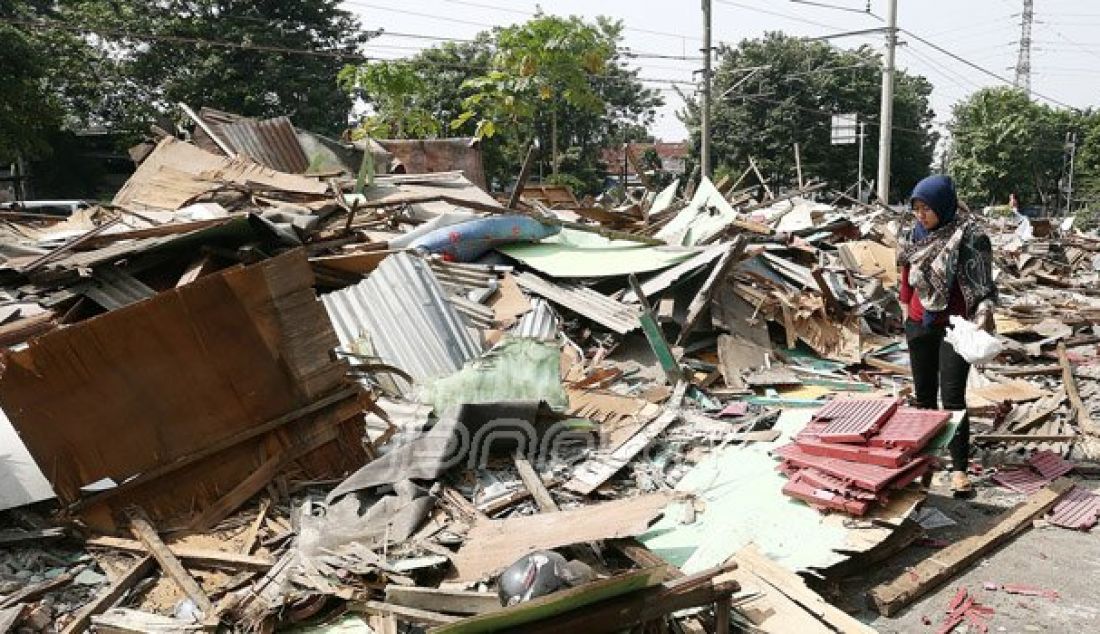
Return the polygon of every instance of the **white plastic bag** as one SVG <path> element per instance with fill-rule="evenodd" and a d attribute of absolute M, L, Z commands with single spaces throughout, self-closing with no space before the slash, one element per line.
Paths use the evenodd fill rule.
<path fill-rule="evenodd" d="M 1003 349 L 1003 345 L 998 339 L 979 327 L 975 324 L 959 316 L 952 315 L 950 319 L 951 327 L 947 330 L 944 340 L 950 344 L 960 356 L 973 365 L 980 365 L 992 361 Z"/>

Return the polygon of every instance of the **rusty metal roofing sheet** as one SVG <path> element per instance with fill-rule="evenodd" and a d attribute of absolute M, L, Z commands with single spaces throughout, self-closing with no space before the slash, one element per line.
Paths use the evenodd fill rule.
<path fill-rule="evenodd" d="M 886 421 L 883 425 L 869 440 L 869 444 L 876 447 L 887 447 L 922 448 L 944 428 L 951 416 L 950 412 L 935 410 L 924 410 L 906 407 L 900 407 Z"/>
<path fill-rule="evenodd" d="M 793 443 L 779 448 L 777 452 L 783 460 L 794 466 L 802 468 L 815 468 L 865 489 L 876 492 L 881 490 L 915 471 L 918 475 L 929 466 L 927 457 L 918 458 L 899 468 L 891 468 L 808 454 Z"/>
<path fill-rule="evenodd" d="M 1095 526 L 1100 515 L 1100 496 L 1093 492 L 1080 486 L 1075 486 L 1054 506 L 1050 514 L 1049 519 L 1052 524 L 1066 528 L 1081 530 L 1087 530 Z"/>
<path fill-rule="evenodd" d="M 552 302 L 563 306 L 619 334 L 624 334 L 639 327 L 639 307 L 626 305 L 581 285 L 569 284 L 555 284 L 530 273 L 523 273 L 515 278 L 517 283 L 526 290 L 546 298 Z"/>
<path fill-rule="evenodd" d="M 264 166 L 287 173 L 304 173 L 309 168 L 309 161 L 299 141 L 293 125 L 287 117 L 282 116 L 271 119 L 263 120 L 242 119 L 216 126 L 215 132 L 239 154 L 244 154 Z"/>
<path fill-rule="evenodd" d="M 1048 450 L 1043 450 L 1035 453 L 1028 461 L 1031 467 L 1037 471 L 1045 478 L 1052 480 L 1067 474 L 1074 469 L 1074 464 L 1066 460 L 1059 455 Z"/>
<path fill-rule="evenodd" d="M 107 310 L 113 310 L 153 297 L 157 293 L 145 284 L 131 275 L 127 272 L 112 265 L 105 265 L 94 268 L 92 275 L 92 280 L 81 286 L 79 292 L 95 302 Z"/>
<path fill-rule="evenodd" d="M 482 352 L 481 344 L 464 322 L 426 262 L 405 252 L 388 256 L 367 279 L 357 285 L 321 296 L 343 350 L 359 353 L 369 351 L 380 359 L 409 373 L 416 382 L 452 374 L 462 368 L 464 363 L 478 356 Z M 411 387 L 403 379 L 397 379 L 398 388 L 407 393 Z"/>
<path fill-rule="evenodd" d="M 819 434 L 820 439 L 827 442 L 853 442 L 862 443 L 884 423 L 898 407 L 899 403 L 896 399 L 834 399 L 815 414 L 814 421 L 829 421 L 829 425 L 822 429 Z"/>

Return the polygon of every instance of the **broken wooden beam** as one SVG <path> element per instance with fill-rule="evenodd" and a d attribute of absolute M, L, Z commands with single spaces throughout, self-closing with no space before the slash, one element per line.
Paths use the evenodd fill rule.
<path fill-rule="evenodd" d="M 409 607 L 380 601 L 369 600 L 350 602 L 347 607 L 348 611 L 356 613 L 386 616 L 391 615 L 402 621 L 432 626 L 444 625 L 460 621 L 463 617 L 448 615 L 433 611 Z"/>
<path fill-rule="evenodd" d="M 755 545 L 750 544 L 738 552 L 733 559 L 738 565 L 738 569 L 749 572 L 765 584 L 797 604 L 803 609 L 828 626 L 830 630 L 844 634 L 874 634 L 875 630 L 827 602 L 819 595 L 805 585 L 805 581 L 795 573 L 784 568 L 760 552 Z"/>
<path fill-rule="evenodd" d="M 29 603 L 37 600 L 47 593 L 70 583 L 75 578 L 75 574 L 69 572 L 65 572 L 58 576 L 38 583 L 29 585 L 0 600 L 0 609 L 12 607 L 20 603 Z"/>
<path fill-rule="evenodd" d="M 1060 341 L 1057 348 L 1058 359 L 1062 370 L 1063 382 L 1073 410 L 1073 414 L 1080 432 L 1092 436 L 1100 436 L 1100 431 L 1093 422 L 1087 406 L 1082 400 L 1072 367 L 1069 361 L 1065 343 Z"/>
<path fill-rule="evenodd" d="M 1056 435 L 1034 434 L 994 434 L 978 434 L 973 437 L 973 443 L 978 444 L 1017 443 L 1048 442 L 1071 442 L 1080 438 L 1076 435 Z"/>
<path fill-rule="evenodd" d="M 272 504 L 271 497 L 265 497 L 261 502 L 255 519 L 246 533 L 241 548 L 241 553 L 245 555 L 250 555 L 255 545 L 256 539 L 268 512 Z"/>
<path fill-rule="evenodd" d="M 682 329 L 677 340 L 677 345 L 683 345 L 687 338 L 694 330 L 705 310 L 709 307 L 717 286 L 726 276 L 734 265 L 739 262 L 746 246 L 747 242 L 743 236 L 738 236 L 728 247 L 710 273 L 689 305 L 688 312 Z"/>
<path fill-rule="evenodd" d="M 215 550 L 185 545 L 172 545 L 167 548 L 176 557 L 192 564 L 245 570 L 266 571 L 275 563 L 269 558 L 247 554 Z M 145 554 L 150 552 L 141 541 L 106 536 L 87 539 L 84 546 L 118 550 L 138 554 Z"/>
<path fill-rule="evenodd" d="M 153 571 L 155 564 L 155 559 L 150 555 L 146 555 L 137 561 L 112 583 L 81 609 L 67 625 L 61 634 L 78 634 L 84 632 L 92 622 L 92 617 L 102 613 L 111 608 L 139 581 Z"/>
<path fill-rule="evenodd" d="M 411 608 L 421 609 L 452 614 L 467 615 L 483 614 L 501 609 L 500 598 L 494 593 L 478 592 L 462 590 L 450 590 L 413 586 L 402 586 L 390 584 L 385 589 L 386 603 Z"/>
<path fill-rule="evenodd" d="M 206 620 L 215 616 L 214 606 L 203 590 L 161 539 L 141 509 L 134 507 L 129 510 L 131 532 L 137 537 L 156 560 L 160 567 L 184 592 L 195 604 Z"/>
<path fill-rule="evenodd" d="M 992 526 L 982 533 L 963 539 L 939 551 L 932 557 L 905 571 L 898 577 L 871 590 L 870 596 L 877 610 L 885 616 L 891 616 L 925 594 L 931 591 L 1000 545 L 1028 528 L 1034 520 L 1042 515 L 1057 503 L 1075 484 L 1069 479 L 1060 478 L 1031 496 L 1027 500 L 1002 514 Z"/>
<path fill-rule="evenodd" d="M 514 463 L 525 487 L 531 494 L 542 513 L 556 512 L 560 509 L 543 483 L 540 477 L 528 459 L 517 452 L 514 457 Z"/>
<path fill-rule="evenodd" d="M 523 162 L 514 188 L 506 205 L 508 209 L 515 209 L 518 204 L 532 166 L 534 162 L 534 157 L 537 151 L 534 142 L 529 147 Z"/>

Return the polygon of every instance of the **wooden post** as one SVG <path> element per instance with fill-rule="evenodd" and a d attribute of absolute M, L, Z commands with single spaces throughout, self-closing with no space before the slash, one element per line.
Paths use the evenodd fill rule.
<path fill-rule="evenodd" d="M 161 539 L 143 511 L 137 507 L 132 507 L 129 512 L 131 523 L 130 529 L 136 538 L 141 541 L 155 559 L 165 573 L 175 582 L 196 605 L 206 619 L 216 618 L 214 606 L 196 581 L 186 570 Z"/>
<path fill-rule="evenodd" d="M 509 198 L 507 205 L 507 209 L 515 209 L 518 203 L 532 167 L 536 150 L 535 145 L 532 143 L 529 147 L 524 160 L 522 164 L 516 184 Z"/>

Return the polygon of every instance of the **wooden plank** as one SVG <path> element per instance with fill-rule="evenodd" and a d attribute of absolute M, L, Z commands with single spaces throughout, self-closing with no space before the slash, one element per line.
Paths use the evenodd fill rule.
<path fill-rule="evenodd" d="M 463 615 L 475 615 L 501 610 L 500 598 L 494 593 L 441 589 L 412 586 L 400 586 L 391 584 L 386 587 L 385 594 L 387 603 L 413 608 Z"/>
<path fill-rule="evenodd" d="M 730 270 L 741 258 L 747 243 L 743 236 L 737 236 L 729 246 L 727 250 L 720 258 L 690 303 L 685 321 L 677 340 L 677 345 L 683 345 L 687 338 L 694 330 L 706 308 L 710 305 L 717 284 L 726 277 Z"/>
<path fill-rule="evenodd" d="M 65 572 L 52 579 L 48 579 L 38 583 L 29 585 L 0 600 L 0 609 L 12 607 L 20 603 L 29 603 L 37 600 L 49 592 L 68 584 L 74 579 L 75 575 L 70 572 Z"/>
<path fill-rule="evenodd" d="M 891 616 L 925 594 L 934 589 L 1003 543 L 1029 527 L 1034 520 L 1046 512 L 1075 485 L 1070 479 L 1060 478 L 1033 495 L 1024 502 L 1002 514 L 992 526 L 982 533 L 963 539 L 939 551 L 913 568 L 905 571 L 897 578 L 871 589 L 870 596 L 879 612 L 886 616 Z"/>
<path fill-rule="evenodd" d="M 375 614 L 383 616 L 392 615 L 402 621 L 427 625 L 444 625 L 462 620 L 462 617 L 448 615 L 437 612 L 409 607 L 380 601 L 355 601 L 348 604 L 347 609 L 352 612 L 367 614 Z"/>
<path fill-rule="evenodd" d="M 70 510 L 74 511 L 100 503 L 140 485 L 160 478 L 201 460 L 258 436 L 278 429 L 284 426 L 358 394 L 361 389 L 357 386 L 349 386 L 307 405 L 257 426 L 248 428 L 194 452 L 167 463 L 163 463 L 106 491 L 76 502 L 70 505 Z"/>
<path fill-rule="evenodd" d="M 687 387 L 687 381 L 679 381 L 663 412 L 654 420 L 644 426 L 627 440 L 608 454 L 593 456 L 575 468 L 571 479 L 562 486 L 567 489 L 583 495 L 589 495 L 627 464 L 659 435 L 680 417 L 682 401 Z"/>
<path fill-rule="evenodd" d="M 103 614 L 94 616 L 91 620 L 97 634 L 185 634 L 189 632 L 198 632 L 204 630 L 202 626 L 191 622 L 173 618 L 125 608 L 112 608 Z"/>
<path fill-rule="evenodd" d="M 91 623 L 92 617 L 101 613 L 111 608 L 139 581 L 153 571 L 155 564 L 155 559 L 150 555 L 145 555 L 129 568 L 109 586 L 96 595 L 94 599 L 83 607 L 79 611 L 64 629 L 61 634 L 78 634 L 85 631 Z"/>
<path fill-rule="evenodd" d="M 483 520 L 476 522 L 453 559 L 457 579 L 463 581 L 483 579 L 497 573 L 532 551 L 600 540 L 640 535 L 660 515 L 675 496 L 669 493 L 653 493 L 547 514 L 514 517 L 502 520 Z"/>
<path fill-rule="evenodd" d="M 139 508 L 130 509 L 130 530 L 143 544 L 167 575 L 180 587 L 207 619 L 214 617 L 215 613 L 214 606 L 196 581 L 186 570 L 161 539 L 154 528 Z"/>
<path fill-rule="evenodd" d="M 510 195 L 508 202 L 506 206 L 510 209 L 515 209 L 518 204 L 523 191 L 536 155 L 536 146 L 532 143 L 529 147 L 523 162 L 514 188 Z"/>
<path fill-rule="evenodd" d="M 25 605 L 20 604 L 5 608 L 0 609 L 0 634 L 7 634 L 15 623 L 22 618 Z"/>
<path fill-rule="evenodd" d="M 181 544 L 168 546 L 169 551 L 176 557 L 192 564 L 260 571 L 266 571 L 274 564 L 274 560 L 264 557 L 246 554 L 215 550 Z M 108 536 L 89 538 L 85 543 L 86 547 L 108 548 L 138 554 L 146 554 L 150 552 L 140 541 Z"/>
<path fill-rule="evenodd" d="M 877 631 L 825 601 L 822 597 L 808 588 L 803 580 L 797 574 L 782 567 L 767 557 L 753 544 L 749 544 L 734 556 L 738 569 L 748 571 L 765 583 L 793 601 L 816 618 L 825 623 L 833 630 L 842 634 L 873 634 Z"/>
<path fill-rule="evenodd" d="M 973 437 L 973 442 L 977 444 L 1012 443 L 1055 442 L 1071 442 L 1080 438 L 1076 435 L 1012 434 L 978 434 Z"/>
<path fill-rule="evenodd" d="M 38 530 L 30 531 L 16 529 L 6 530 L 0 530 L 0 546 L 5 546 L 30 541 L 46 540 L 64 538 L 66 535 L 64 529 L 60 528 L 47 528 Z"/>
<path fill-rule="evenodd" d="M 241 553 L 245 555 L 249 555 L 255 546 L 256 539 L 268 512 L 272 504 L 270 497 L 265 497 L 261 502 L 257 515 L 244 537 L 241 549 Z"/>
<path fill-rule="evenodd" d="M 270 481 L 292 462 L 321 447 L 336 440 L 339 435 L 339 420 L 335 420 L 314 433 L 312 438 L 303 439 L 291 446 L 278 452 L 263 463 L 250 475 L 227 493 L 205 509 L 191 524 L 193 529 L 201 531 L 207 530 L 227 517 L 248 500 L 262 491 Z"/>
<path fill-rule="evenodd" d="M 550 493 L 543 483 L 540 477 L 526 457 L 517 453 L 513 459 L 521 479 L 542 512 L 556 512 L 560 510 Z"/>
<path fill-rule="evenodd" d="M 639 319 L 642 329 L 670 384 L 675 385 L 681 380 L 682 372 L 679 364 L 668 343 L 644 292 L 635 275 L 631 274 L 629 278 L 630 285 L 642 309 Z"/>
<path fill-rule="evenodd" d="M 1100 436 L 1100 431 L 1092 420 L 1087 406 L 1082 400 L 1074 374 L 1067 354 L 1065 342 L 1059 342 L 1057 349 L 1058 360 L 1062 369 L 1063 383 L 1070 400 L 1076 422 L 1080 432 L 1092 436 Z"/>

